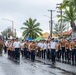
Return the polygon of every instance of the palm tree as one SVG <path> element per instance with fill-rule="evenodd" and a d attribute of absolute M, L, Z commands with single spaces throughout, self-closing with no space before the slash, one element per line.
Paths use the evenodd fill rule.
<path fill-rule="evenodd" d="M 65 22 L 70 22 L 71 27 L 73 27 L 74 24 L 76 20 L 76 17 L 75 8 L 72 7 L 74 6 L 70 6 L 67 8 L 65 8 L 64 14 L 62 16 L 62 21 Z M 61 15 L 58 15 L 59 19 L 60 22 L 61 20 Z"/>
<path fill-rule="evenodd" d="M 61 25 L 59 24 L 55 24 L 53 32 L 53 34 L 60 35 L 61 33 L 61 27 L 60 29 Z M 62 24 L 62 31 L 65 32 L 67 28 L 66 25 L 67 24 Z"/>
<path fill-rule="evenodd" d="M 69 6 L 73 6 L 75 9 L 76 12 L 76 0 L 63 0 L 63 4 L 62 4 L 61 8 L 64 8 Z"/>
<path fill-rule="evenodd" d="M 72 38 L 75 38 L 76 36 L 76 25 L 75 27 L 76 15 L 75 8 L 73 6 L 69 5 L 68 8 L 66 7 L 63 15 L 62 16 L 63 23 L 64 22 L 70 22 L 70 25 L 72 29 Z M 61 16 L 61 15 L 58 15 L 59 19 Z M 61 19 L 58 20 L 61 21 Z"/>
<path fill-rule="evenodd" d="M 71 25 L 72 29 L 73 32 L 72 32 L 72 38 L 73 38 L 73 35 L 75 39 L 76 35 L 75 35 L 76 34 L 76 26 L 75 25 L 76 18 L 75 18 L 76 17 L 76 0 L 63 0 L 63 3 L 60 9 L 65 9 L 65 14 L 66 14 L 66 16 L 62 16 L 66 18 L 65 20 L 68 22 L 68 21 L 70 21 L 70 25 Z M 69 10 L 66 9 L 69 8 Z M 66 17 L 67 17 L 67 18 Z M 75 33 L 75 34 L 74 33 Z M 74 35 L 75 35 L 75 36 Z"/>
<path fill-rule="evenodd" d="M 25 20 L 27 21 L 22 24 L 25 26 L 20 28 L 23 30 L 24 30 L 22 34 L 23 37 L 25 38 L 29 37 L 34 39 L 35 38 L 41 35 L 42 35 L 42 29 L 39 28 L 40 24 L 39 22 L 35 22 L 38 20 L 34 19 L 34 20 L 30 18 L 28 19 L 30 20 Z"/>

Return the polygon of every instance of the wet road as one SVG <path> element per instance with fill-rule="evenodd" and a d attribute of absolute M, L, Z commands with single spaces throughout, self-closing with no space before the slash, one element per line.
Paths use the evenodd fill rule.
<path fill-rule="evenodd" d="M 30 60 L 26 60 L 22 58 L 21 59 L 20 64 L 16 64 L 16 63 L 12 61 L 7 58 L 7 55 L 2 55 L 4 56 L 0 56 L 0 75 L 73 75 L 68 73 L 67 73 L 61 70 L 55 68 L 51 68 L 50 65 L 45 65 L 42 63 L 35 61 L 37 62 L 31 62 Z"/>

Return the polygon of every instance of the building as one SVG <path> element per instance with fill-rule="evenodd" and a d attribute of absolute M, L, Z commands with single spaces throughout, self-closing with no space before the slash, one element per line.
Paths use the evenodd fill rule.
<path fill-rule="evenodd" d="M 41 37 L 46 40 L 47 40 L 50 35 L 50 33 L 46 32 L 44 33 L 43 33 Z M 57 36 L 53 34 L 52 36 L 53 38 L 57 38 Z"/>

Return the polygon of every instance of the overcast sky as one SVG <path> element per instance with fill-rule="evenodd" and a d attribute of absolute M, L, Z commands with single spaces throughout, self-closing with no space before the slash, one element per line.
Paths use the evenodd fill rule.
<path fill-rule="evenodd" d="M 2 31 L 8 27 L 13 25 L 12 24 L 11 22 L 6 20 L 1 20 L 4 19 L 8 19 L 14 21 L 14 27 L 17 31 L 17 34 L 20 38 L 22 31 L 19 29 L 23 26 L 23 22 L 25 22 L 28 18 L 32 17 L 31 18 L 35 19 L 36 18 L 39 23 L 40 21 L 40 28 L 42 28 L 44 32 L 47 31 L 49 31 L 49 22 L 50 18 L 49 19 L 50 16 L 50 12 L 47 11 L 51 9 L 55 10 L 56 9 L 56 5 L 57 3 L 61 3 L 63 1 L 61 0 L 0 0 L 0 31 Z M 56 17 L 56 10 L 53 14 L 54 19 L 53 17 L 54 23 L 55 23 L 57 19 L 56 19 L 55 15 Z M 49 17 L 43 16 L 45 15 L 49 16 Z"/>

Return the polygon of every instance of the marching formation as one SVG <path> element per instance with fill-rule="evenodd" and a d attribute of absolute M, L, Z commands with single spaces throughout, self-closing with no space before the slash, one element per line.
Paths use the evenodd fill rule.
<path fill-rule="evenodd" d="M 53 38 L 49 40 L 42 40 L 37 42 L 25 40 L 26 41 L 22 40 L 21 42 L 17 40 L 19 39 L 17 38 L 15 39 L 9 40 L 5 42 L 4 43 L 0 41 L 0 54 L 2 54 L 3 46 L 4 48 L 4 53 L 8 53 L 8 58 L 10 58 L 14 60 L 15 61 L 20 62 L 20 55 L 22 55 L 22 59 L 24 57 L 26 59 L 28 59 L 32 61 L 33 62 L 35 61 L 35 57 L 36 58 L 47 60 L 45 59 L 50 60 L 51 60 L 52 64 L 55 64 L 56 60 L 67 63 L 74 65 L 76 65 L 76 40 L 74 39 L 71 40 L 71 41 L 67 39 L 63 38 L 60 40 L 56 42 L 54 39 L 55 38 Z"/>

